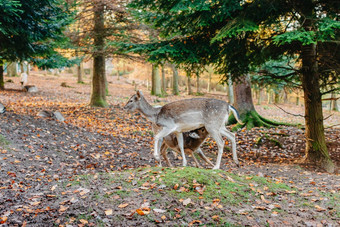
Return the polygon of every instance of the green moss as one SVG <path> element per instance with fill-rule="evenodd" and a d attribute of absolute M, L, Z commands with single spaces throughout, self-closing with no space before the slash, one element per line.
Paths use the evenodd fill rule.
<path fill-rule="evenodd" d="M 240 117 L 243 123 L 244 124 L 240 124 L 238 123 L 233 115 L 230 115 L 229 119 L 228 120 L 228 124 L 235 124 L 237 125 L 232 128 L 232 131 L 236 131 L 239 129 L 246 127 L 248 130 L 254 127 L 264 127 L 268 128 L 283 125 L 294 125 L 292 124 L 291 124 L 280 122 L 273 121 L 265 118 L 260 115 L 254 110 L 253 111 L 249 111 L 241 115 Z"/>
<path fill-rule="evenodd" d="M 90 105 L 96 107 L 107 107 L 108 105 L 108 104 L 105 99 L 97 97 L 97 98 L 92 99 Z"/>

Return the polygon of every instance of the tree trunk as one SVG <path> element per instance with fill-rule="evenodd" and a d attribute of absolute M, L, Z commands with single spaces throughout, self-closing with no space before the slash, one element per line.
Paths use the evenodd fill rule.
<path fill-rule="evenodd" d="M 77 83 L 83 83 L 83 65 L 81 61 L 77 66 Z"/>
<path fill-rule="evenodd" d="M 16 62 L 11 62 L 7 64 L 7 76 L 13 77 L 17 75 L 17 67 Z"/>
<path fill-rule="evenodd" d="M 4 84 L 4 73 L 3 60 L 0 60 L 0 90 L 4 90 L 5 89 Z"/>
<path fill-rule="evenodd" d="M 27 66 L 27 74 L 29 77 L 30 73 L 30 63 L 28 61 Z"/>
<path fill-rule="evenodd" d="M 196 74 L 196 93 L 199 94 L 200 94 L 200 76 L 198 72 Z"/>
<path fill-rule="evenodd" d="M 251 111 L 255 111 L 255 110 L 252 97 L 251 88 L 249 78 L 248 76 L 244 76 L 241 82 L 239 83 L 235 83 L 233 84 L 234 98 L 234 107 L 238 110 L 241 117 Z"/>
<path fill-rule="evenodd" d="M 233 105 L 234 103 L 234 93 L 233 88 L 234 90 L 233 86 L 233 83 L 230 77 L 228 80 L 228 95 L 229 103 Z"/>
<path fill-rule="evenodd" d="M 186 71 L 187 81 L 187 94 L 190 95 L 192 94 L 191 83 L 191 73 L 188 71 Z"/>
<path fill-rule="evenodd" d="M 176 67 L 173 63 L 172 66 L 173 74 L 172 89 L 172 94 L 175 95 L 179 95 L 179 91 L 178 78 L 178 72 Z"/>
<path fill-rule="evenodd" d="M 337 111 L 338 111 L 337 102 L 336 96 L 335 92 L 332 92 L 331 95 L 332 100 L 329 102 L 331 102 L 330 105 L 330 110 Z"/>
<path fill-rule="evenodd" d="M 166 90 L 167 86 L 165 75 L 165 66 L 163 65 L 161 70 L 162 76 L 162 94 L 166 95 L 167 94 Z"/>
<path fill-rule="evenodd" d="M 21 73 L 24 73 L 24 63 L 22 62 L 20 62 L 20 69 Z"/>
<path fill-rule="evenodd" d="M 261 98 L 262 95 L 261 88 L 258 88 L 257 93 L 257 105 L 261 105 L 262 101 L 262 96 Z"/>
<path fill-rule="evenodd" d="M 104 49 L 105 43 L 104 36 L 103 32 L 104 32 L 104 5 L 99 5 L 94 8 L 94 41 L 95 51 L 93 55 L 94 56 L 93 63 L 92 89 L 90 105 L 92 106 L 105 107 L 108 105 L 106 99 L 106 89 L 105 60 Z"/>
<path fill-rule="evenodd" d="M 280 93 L 279 95 L 278 91 L 274 91 L 274 104 L 278 104 L 280 101 Z"/>
<path fill-rule="evenodd" d="M 334 172 L 334 165 L 331 160 L 328 152 L 325 139 L 323 121 L 322 102 L 319 82 L 318 65 L 317 61 L 316 44 L 310 44 L 308 45 L 302 46 L 301 59 L 302 59 L 301 80 L 304 93 L 305 113 L 305 118 L 306 130 L 305 128 L 306 139 L 305 162 L 311 162 L 317 164 L 329 172 Z M 307 30 L 310 30 L 308 24 L 309 24 L 311 28 L 311 20 L 307 19 L 305 23 L 307 23 Z"/>
<path fill-rule="evenodd" d="M 284 123 L 275 122 L 267 119 L 259 115 L 255 109 L 253 102 L 251 89 L 250 80 L 249 76 L 244 76 L 238 83 L 234 83 L 233 87 L 234 93 L 234 107 L 238 110 L 241 119 L 244 124 L 238 124 L 232 129 L 235 130 L 241 128 L 245 126 L 249 129 L 256 127 L 270 127 L 279 125 L 283 125 Z M 228 120 L 230 124 L 236 123 L 235 117 L 231 114 Z"/>
<path fill-rule="evenodd" d="M 208 77 L 209 75 L 208 80 L 207 92 L 209 92 L 207 93 L 211 92 L 211 88 L 212 78 L 212 73 L 209 72 Z"/>
<path fill-rule="evenodd" d="M 158 66 L 154 65 L 152 65 L 152 82 L 151 95 L 155 95 L 158 96 L 162 95 L 161 88 L 161 79 L 159 74 L 159 70 Z"/>
<path fill-rule="evenodd" d="M 267 91 L 267 104 L 271 104 L 272 102 L 272 90 L 270 89 L 268 90 Z"/>
<path fill-rule="evenodd" d="M 284 88 L 284 103 L 287 104 L 289 103 L 289 93 L 286 88 L 285 90 Z"/>

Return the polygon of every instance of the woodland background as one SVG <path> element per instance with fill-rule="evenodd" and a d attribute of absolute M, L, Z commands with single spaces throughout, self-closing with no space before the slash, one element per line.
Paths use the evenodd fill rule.
<path fill-rule="evenodd" d="M 0 176 L 0 223 L 5 225 L 118 226 L 167 224 L 165 225 L 282 225 L 329 226 L 339 224 L 339 143 L 339 62 L 339 3 L 335 1 L 265 1 L 172 1 L 42 0 L 0 0 L 0 101 L 8 111 L 0 115 Z M 226 100 L 238 109 L 244 124 L 237 124 L 231 116 L 228 128 L 236 133 L 241 166 L 237 168 L 232 163 L 227 141 L 221 170 L 213 171 L 206 168 L 159 168 L 151 155 L 153 134 L 149 122 L 139 113 L 126 113 L 122 109 L 128 99 L 137 89 L 142 90 L 150 104 L 159 105 L 186 98 L 211 97 Z M 214 163 L 216 157 L 216 147 L 213 140 L 209 139 L 203 145 L 204 151 Z M 43 111 L 60 111 L 64 120 L 38 115 Z M 171 159 L 179 166 L 182 160 L 170 153 Z M 28 82 L 21 80 L 28 73 Z"/>

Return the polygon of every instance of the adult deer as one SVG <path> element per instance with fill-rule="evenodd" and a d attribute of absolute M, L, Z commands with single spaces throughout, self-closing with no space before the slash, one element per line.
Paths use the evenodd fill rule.
<path fill-rule="evenodd" d="M 232 111 L 237 121 L 241 123 L 238 113 L 235 108 L 230 105 L 226 102 L 221 100 L 204 98 L 186 99 L 169 103 L 159 108 L 152 107 L 146 100 L 141 92 L 137 91 L 128 101 L 124 108 L 129 111 L 138 111 L 145 115 L 149 120 L 160 128 L 154 139 L 154 156 L 156 160 L 160 162 L 160 147 L 164 137 L 172 133 L 176 135 L 178 143 L 183 159 L 183 166 L 187 166 L 187 163 L 183 146 L 183 136 L 182 132 L 185 132 L 204 127 L 210 135 L 216 142 L 218 147 L 218 154 L 216 163 L 213 169 L 219 169 L 223 153 L 224 143 L 222 135 L 227 137 L 231 141 L 233 158 L 234 162 L 238 165 L 239 163 L 237 157 L 235 135 L 225 128 L 225 124 L 229 116 L 229 111 Z"/>

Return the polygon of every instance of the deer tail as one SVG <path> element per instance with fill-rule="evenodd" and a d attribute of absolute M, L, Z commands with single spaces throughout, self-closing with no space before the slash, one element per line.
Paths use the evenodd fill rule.
<path fill-rule="evenodd" d="M 243 124 L 243 123 L 240 118 L 240 116 L 237 110 L 231 105 L 229 105 L 229 108 L 232 112 L 234 116 L 238 123 Z"/>

